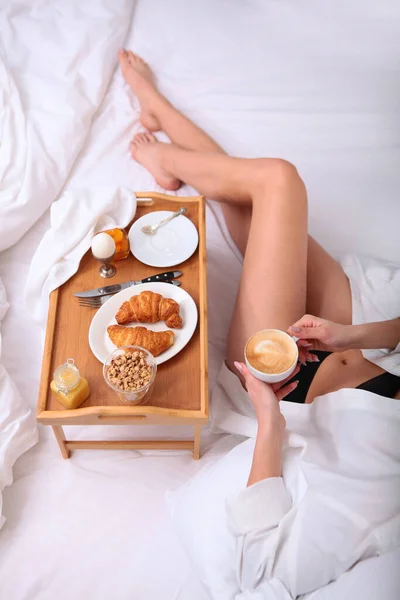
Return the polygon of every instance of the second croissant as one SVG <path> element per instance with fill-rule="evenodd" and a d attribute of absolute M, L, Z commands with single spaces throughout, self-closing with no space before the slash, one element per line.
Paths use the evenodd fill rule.
<path fill-rule="evenodd" d="M 112 325 L 107 328 L 108 334 L 112 342 L 118 347 L 133 345 L 136 346 L 140 346 L 146 349 L 156 357 L 174 344 L 174 333 L 168 330 L 166 331 L 156 332 L 140 326 L 136 327 L 125 327 L 117 325 Z"/>
<path fill-rule="evenodd" d="M 166 298 L 159 294 L 151 291 L 142 291 L 139 295 L 133 296 L 122 304 L 115 317 L 119 325 L 127 324 L 131 322 L 150 323 L 154 323 L 163 320 L 168 327 L 179 329 L 182 327 L 182 319 L 179 314 L 180 307 L 176 301 L 170 298 Z"/>

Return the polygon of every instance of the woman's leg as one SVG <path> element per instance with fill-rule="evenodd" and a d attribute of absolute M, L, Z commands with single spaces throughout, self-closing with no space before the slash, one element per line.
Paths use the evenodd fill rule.
<path fill-rule="evenodd" d="M 208 152 L 224 152 L 222 148 L 209 136 L 170 104 L 166 98 L 159 93 L 154 83 L 153 75 L 148 65 L 141 58 L 129 51 L 120 50 L 118 56 L 123 76 L 139 100 L 141 111 L 141 122 L 148 130 L 153 131 L 163 130 L 168 136 L 172 142 L 187 149 Z"/>
<path fill-rule="evenodd" d="M 139 57 L 128 51 L 120 50 L 119 55 L 119 60 L 124 77 L 137 97 L 141 107 L 141 120 L 143 125 L 151 131 L 163 130 L 173 143 L 189 150 L 224 153 L 223 149 L 208 135 L 180 112 L 163 96 L 159 93 L 155 85 L 151 71 L 146 63 Z M 233 240 L 243 255 L 246 247 L 251 218 L 251 207 L 235 206 L 225 203 L 222 208 L 226 224 Z M 160 184 L 166 189 L 176 190 L 180 184 L 178 179 L 171 180 L 163 180 Z M 131 152 L 135 147 L 131 145 Z"/>
<path fill-rule="evenodd" d="M 229 362 L 242 355 L 243 340 L 260 327 L 281 327 L 292 322 L 293 314 L 307 312 L 343 323 L 351 323 L 351 298 L 348 280 L 339 264 L 312 239 L 308 238 L 308 257 L 305 261 L 307 273 L 307 286 L 305 280 L 302 252 L 297 253 L 295 239 L 291 239 L 291 228 L 302 230 L 293 223 L 296 213 L 290 206 L 300 197 L 297 208 L 303 203 L 303 219 L 306 214 L 306 197 L 303 185 L 294 168 L 284 161 L 267 159 L 248 160 L 231 158 L 214 154 L 185 153 L 182 149 L 157 143 L 157 150 L 151 137 L 145 136 L 139 145 L 136 141 L 132 147 L 133 155 L 156 175 L 157 169 L 170 169 L 171 175 L 190 184 L 207 196 L 222 201 L 228 228 L 234 240 L 245 257 L 242 278 L 229 338 Z M 142 123 L 153 131 L 162 128 L 172 141 L 187 149 L 201 149 L 208 153 L 223 153 L 222 149 L 206 134 L 178 111 L 156 91 L 148 65 L 133 55 L 120 54 L 120 61 L 125 77 L 137 96 L 142 108 Z M 280 269 L 280 258 L 274 261 L 277 247 L 284 248 L 283 258 L 295 265 L 299 257 L 298 279 L 288 280 L 288 269 Z M 280 210 L 277 210 L 278 198 L 282 199 Z M 278 221 L 290 218 L 288 222 L 281 225 Z"/>
<path fill-rule="evenodd" d="M 305 313 L 306 300 L 307 246 L 307 200 L 305 188 L 295 168 L 285 161 L 273 159 L 238 159 L 215 153 L 204 153 L 185 150 L 173 144 L 156 143 L 151 134 L 144 134 L 135 143 L 134 156 L 157 176 L 161 173 L 184 180 L 206 195 L 222 202 L 228 202 L 235 206 L 252 206 L 252 216 L 240 285 L 229 335 L 227 358 L 229 367 L 233 369 L 233 361 L 242 359 L 243 347 L 249 336 L 257 330 L 268 327 L 285 329 Z"/>

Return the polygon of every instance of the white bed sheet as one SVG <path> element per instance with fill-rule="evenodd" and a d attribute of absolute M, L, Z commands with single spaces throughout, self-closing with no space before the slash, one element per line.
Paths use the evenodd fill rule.
<path fill-rule="evenodd" d="M 391 259 L 397 258 L 398 196 L 400 177 L 397 148 L 399 80 L 396 76 L 398 10 L 389 0 L 360 13 L 361 0 L 349 7 L 344 0 L 324 3 L 308 0 L 297 7 L 293 3 L 253 2 L 232 4 L 228 1 L 140 0 L 137 4 L 127 46 L 144 55 L 157 74 L 162 91 L 233 154 L 249 156 L 272 155 L 284 156 L 297 164 L 309 188 L 311 232 L 332 252 L 354 250 Z M 176 487 L 200 467 L 187 453 L 147 456 L 134 452 L 79 452 L 69 461 L 62 461 L 50 431 L 40 427 L 40 443 L 16 463 L 14 485 L 4 492 L 4 509 L 7 519 L 0 536 L 0 600 L 34 600 L 94 597 L 98 600 L 113 598 L 203 600 L 204 594 L 170 525 L 164 500 L 165 490 Z M 131 136 L 140 129 L 136 103 L 116 73 L 67 185 L 71 188 L 92 185 L 122 185 L 136 189 L 155 189 L 153 179 L 129 158 L 128 145 Z M 49 222 L 47 213 L 15 247 L 0 254 L 0 273 L 12 305 L 4 323 L 4 363 L 30 407 L 35 407 L 41 362 L 42 332 L 32 321 L 23 300 L 23 288 L 32 255 Z M 241 263 L 219 235 L 212 212 L 208 211 L 209 283 L 211 381 L 218 371 Z M 203 447 L 218 453 L 213 437 L 206 434 Z M 76 437 L 96 437 L 94 429 L 76 431 Z M 107 428 L 108 437 L 124 435 L 119 429 Z"/>

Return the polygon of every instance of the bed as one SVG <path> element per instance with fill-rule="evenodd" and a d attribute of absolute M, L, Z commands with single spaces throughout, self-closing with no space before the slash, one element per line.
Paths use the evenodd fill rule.
<path fill-rule="evenodd" d="M 335 255 L 353 251 L 399 261 L 400 255 L 398 239 L 400 171 L 398 167 L 400 13 L 394 1 L 348 3 L 344 0 L 294 2 L 206 0 L 138 0 L 43 2 L 34 6 L 25 0 L 0 3 L 1 129 L 0 167 L 3 175 L 0 190 L 0 277 L 4 291 L 0 304 L 1 330 L 0 398 L 14 399 L 2 424 L 5 431 L 16 414 L 15 440 L 25 431 L 12 475 L 10 467 L 17 455 L 7 437 L 0 438 L 0 471 L 5 464 L 8 472 L 2 479 L 4 524 L 0 532 L 0 600 L 84 599 L 207 600 L 207 596 L 170 521 L 164 493 L 177 488 L 208 461 L 224 453 L 236 440 L 205 431 L 202 440 L 202 458 L 198 463 L 186 452 L 80 452 L 72 460 L 62 461 L 52 435 L 42 427 L 37 431 L 30 410 L 35 411 L 43 345 L 44 320 L 34 320 L 24 289 L 33 256 L 50 223 L 50 204 L 77 190 L 124 186 L 133 190 L 159 190 L 151 176 L 128 156 L 128 142 L 141 129 L 137 101 L 126 87 L 116 64 L 116 51 L 123 45 L 144 56 L 156 74 L 161 91 L 232 154 L 246 156 L 282 156 L 296 163 L 309 191 L 311 233 Z M 218 206 L 208 203 L 207 224 L 211 390 L 222 361 L 230 313 L 241 266 L 240 255 L 223 233 Z M 313 596 L 314 600 L 343 598 L 345 582 Z M 378 588 L 367 584 L 364 598 L 379 598 Z M 398 555 L 384 566 L 391 573 Z M 121 434 L 110 428 L 107 434 L 111 440 Z M 6 375 L 12 393 L 1 387 Z M 364 583 L 373 567 L 358 576 Z M 177 194 L 196 193 L 186 187 Z M 74 434 L 88 439 L 87 430 Z M 157 438 L 157 427 L 148 433 Z"/>

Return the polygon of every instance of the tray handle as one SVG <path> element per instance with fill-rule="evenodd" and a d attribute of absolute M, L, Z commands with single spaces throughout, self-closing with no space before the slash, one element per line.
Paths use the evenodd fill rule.
<path fill-rule="evenodd" d="M 155 200 L 161 200 L 168 201 L 176 203 L 185 204 L 189 203 L 194 204 L 198 203 L 204 196 L 176 196 L 167 194 L 163 194 L 158 192 L 134 192 L 139 205 L 146 205 L 150 206 L 153 205 Z"/>
<path fill-rule="evenodd" d="M 139 421 L 147 419 L 147 415 L 143 415 L 137 414 L 139 415 L 111 415 L 113 416 L 107 415 L 98 415 L 97 418 L 98 421 L 106 421 L 111 419 L 115 421 L 117 420 L 124 421 Z"/>

